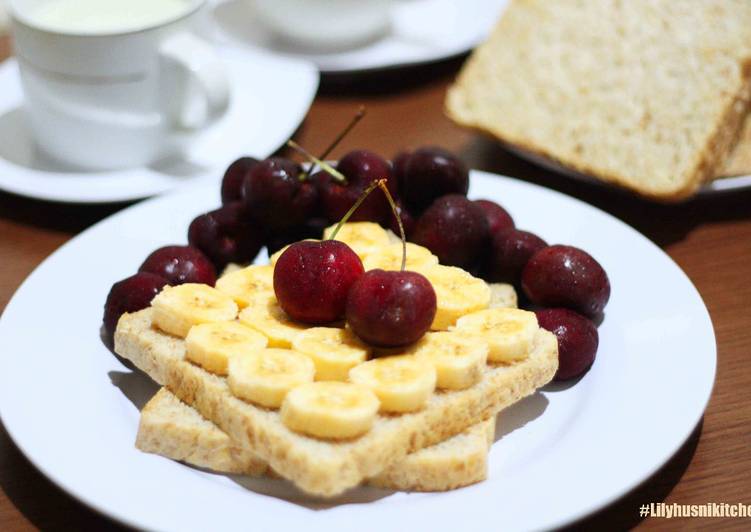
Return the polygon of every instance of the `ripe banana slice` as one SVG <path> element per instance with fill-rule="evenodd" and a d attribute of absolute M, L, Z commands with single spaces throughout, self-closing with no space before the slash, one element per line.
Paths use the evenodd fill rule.
<path fill-rule="evenodd" d="M 377 224 L 372 222 L 352 222 L 345 223 L 337 234 L 336 239 L 347 244 L 362 259 L 368 255 L 377 252 L 390 243 L 389 237 L 386 231 Z M 324 239 L 329 239 L 337 224 L 335 224 L 324 230 Z"/>
<path fill-rule="evenodd" d="M 305 384 L 297 387 L 288 393 L 282 405 L 280 414 L 283 423 L 292 430 L 320 438 L 333 438 L 338 439 L 351 438 L 364 434 L 371 428 L 379 408 L 379 401 L 373 392 L 365 387 L 350 383 L 329 381 Z"/>
<path fill-rule="evenodd" d="M 270 256 L 269 260 L 271 266 L 274 266 L 279 258 L 283 253 L 285 251 L 289 248 L 291 244 L 289 244 L 280 249 L 276 252 Z M 306 239 L 303 241 L 308 241 L 317 242 L 320 240 L 314 239 Z"/>
<path fill-rule="evenodd" d="M 238 307 L 231 297 L 207 285 L 194 283 L 188 283 L 176 286 L 166 286 L 153 300 L 151 305 L 153 309 L 153 322 L 159 329 L 170 334 L 183 338 L 187 335 L 191 327 L 198 324 L 234 320 L 237 315 Z"/>
<path fill-rule="evenodd" d="M 428 401 L 436 386 L 436 369 L 426 361 L 410 355 L 402 355 L 375 359 L 359 365 L 350 370 L 349 377 L 351 382 L 367 387 L 375 393 L 381 404 L 380 410 L 384 412 L 410 412 L 418 410 Z"/>
<path fill-rule="evenodd" d="M 297 336 L 292 343 L 292 348 L 310 357 L 314 362 L 316 369 L 316 380 L 346 381 L 351 368 L 367 360 L 371 352 L 370 348 L 356 337 L 350 330 L 327 327 L 314 327 L 304 331 Z"/>
<path fill-rule="evenodd" d="M 274 299 L 264 304 L 260 302 L 247 307 L 241 311 L 238 318 L 241 323 L 250 327 L 265 335 L 268 339 L 268 347 L 291 348 L 293 342 L 300 333 L 306 330 L 306 326 L 291 320 Z"/>
<path fill-rule="evenodd" d="M 267 302 L 271 298 L 275 297 L 273 286 L 273 266 L 269 265 L 252 265 L 227 274 L 218 279 L 216 283 L 216 288 L 222 292 L 228 294 L 233 298 L 240 308 L 244 308 L 250 305 L 255 301 Z"/>
<path fill-rule="evenodd" d="M 417 357 L 428 361 L 437 371 L 437 387 L 443 389 L 459 390 L 471 387 L 481 379 L 483 370 L 486 364 L 489 348 L 488 344 L 482 337 L 457 334 L 453 332 L 429 332 L 411 349 L 410 353 Z"/>
<path fill-rule="evenodd" d="M 510 362 L 525 359 L 531 350 L 535 335 L 539 327 L 535 313 L 518 309 L 502 308 L 494 308 L 480 311 L 464 316 L 457 321 L 455 330 L 461 334 L 480 335 L 489 345 L 488 360 L 494 362 Z"/>
<path fill-rule="evenodd" d="M 292 350 L 269 348 L 253 354 L 244 354 L 231 357 L 228 364 L 228 382 L 230 389 L 235 396 L 269 408 L 278 408 L 289 391 L 297 386 L 314 381 L 315 367 L 311 359 L 301 353 Z"/>
<path fill-rule="evenodd" d="M 432 284 L 437 296 L 437 311 L 431 327 L 432 330 L 446 330 L 451 326 L 455 324 L 456 320 L 462 316 L 488 307 L 490 302 L 490 289 L 486 283 L 480 279 L 476 278 L 461 268 L 439 265 L 435 265 L 425 268 L 419 268 L 415 270 L 424 275 Z"/>
<path fill-rule="evenodd" d="M 188 333 L 185 339 L 186 345 L 186 358 L 210 372 L 221 375 L 227 375 L 228 360 L 235 355 L 252 354 L 266 348 L 268 339 L 260 333 L 235 321 L 226 322 L 206 323 L 193 326 Z"/>
<path fill-rule="evenodd" d="M 489 308 L 518 308 L 518 300 L 516 292 L 512 285 L 504 283 L 490 283 L 489 286 L 491 293 L 491 298 Z"/>
<path fill-rule="evenodd" d="M 403 251 L 401 242 L 390 244 L 381 248 L 377 252 L 366 255 L 363 261 L 363 265 L 366 271 L 377 268 L 389 271 L 399 270 L 401 268 L 402 254 Z M 407 243 L 406 269 L 411 270 L 422 267 L 427 267 L 438 264 L 438 258 L 430 252 L 428 248 L 411 243 Z"/>

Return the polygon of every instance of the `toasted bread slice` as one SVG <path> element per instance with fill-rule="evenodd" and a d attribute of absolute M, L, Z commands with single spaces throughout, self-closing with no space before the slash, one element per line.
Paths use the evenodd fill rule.
<path fill-rule="evenodd" d="M 185 360 L 184 340 L 162 333 L 152 326 L 152 309 L 121 316 L 115 336 L 115 350 L 214 423 L 233 440 L 268 462 L 275 471 L 308 493 L 320 496 L 334 496 L 380 473 L 401 460 L 409 453 L 442 441 L 493 415 L 531 393 L 551 380 L 557 368 L 557 341 L 552 333 L 539 329 L 535 335 L 533 347 L 527 359 L 511 364 L 486 366 L 479 382 L 471 388 L 459 391 L 440 391 L 433 394 L 424 408 L 416 413 L 396 415 L 379 415 L 371 429 L 364 436 L 344 441 L 321 440 L 293 432 L 282 423 L 278 411 L 265 409 L 242 401 L 230 392 L 226 379 L 209 373 Z"/>
<path fill-rule="evenodd" d="M 630 189 L 644 196 L 667 201 L 683 199 L 695 192 L 701 183 L 715 176 L 734 144 L 748 110 L 751 81 L 751 2 L 744 0 L 708 0 L 700 2 L 665 0 L 594 0 L 586 2 L 567 0 L 515 0 L 510 4 L 488 40 L 473 53 L 446 97 L 446 112 L 456 123 L 483 131 L 522 150 L 546 157 L 574 170 Z"/>
<path fill-rule="evenodd" d="M 165 388 L 161 388 L 142 410 L 136 445 L 141 450 L 220 472 L 259 476 L 267 473 L 268 465 L 249 451 L 233 443 L 228 436 Z M 464 486 L 484 480 L 487 473 L 487 454 L 495 432 L 495 418 L 490 418 L 438 444 L 416 451 L 368 482 L 382 488 L 416 491 L 442 491 Z"/>

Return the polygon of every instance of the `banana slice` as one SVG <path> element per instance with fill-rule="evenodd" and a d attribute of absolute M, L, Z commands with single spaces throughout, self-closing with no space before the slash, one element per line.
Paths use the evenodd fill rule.
<path fill-rule="evenodd" d="M 310 357 L 316 366 L 316 380 L 347 381 L 349 370 L 367 359 L 371 351 L 369 347 L 361 341 L 348 329 L 342 329 L 326 327 L 315 327 L 306 330 L 297 336 L 292 343 L 292 348 Z"/>
<path fill-rule="evenodd" d="M 486 364 L 489 347 L 482 337 L 473 337 L 452 332 L 433 332 L 427 334 L 411 349 L 410 353 L 429 362 L 436 369 L 437 377 L 437 388 L 459 390 L 471 387 L 481 379 L 483 370 Z"/>
<path fill-rule="evenodd" d="M 191 327 L 198 324 L 234 320 L 237 315 L 238 307 L 231 297 L 207 285 L 194 283 L 188 283 L 176 286 L 166 286 L 153 300 L 151 305 L 153 309 L 153 322 L 159 329 L 170 334 L 183 338 L 187 335 Z"/>
<path fill-rule="evenodd" d="M 253 354 L 244 354 L 231 357 L 228 364 L 228 382 L 230 389 L 235 396 L 260 405 L 271 408 L 278 408 L 289 391 L 297 386 L 314 381 L 315 367 L 311 359 L 301 353 L 292 350 L 269 348 Z"/>
<path fill-rule="evenodd" d="M 488 360 L 494 362 L 512 362 L 526 358 L 532 347 L 535 335 L 539 327 L 535 313 L 518 309 L 502 308 L 494 308 L 480 311 L 464 316 L 457 321 L 455 330 L 461 334 L 480 335 L 489 345 Z"/>
<path fill-rule="evenodd" d="M 276 252 L 270 256 L 269 261 L 271 266 L 275 265 L 279 258 L 283 253 L 285 251 L 289 248 L 291 244 L 289 244 L 280 249 Z M 314 239 L 306 239 L 302 241 L 320 242 L 320 240 Z"/>
<path fill-rule="evenodd" d="M 368 255 L 377 252 L 390 243 L 389 237 L 385 230 L 375 223 L 371 222 L 352 222 L 345 223 L 337 234 L 336 239 L 347 244 L 362 259 Z M 335 224 L 324 230 L 324 239 L 329 239 L 337 224 Z"/>
<path fill-rule="evenodd" d="M 418 410 L 427 402 L 436 386 L 436 369 L 426 361 L 410 355 L 403 355 L 374 359 L 359 365 L 350 370 L 349 377 L 351 382 L 367 387 L 375 393 L 381 404 L 380 410 L 384 412 L 410 412 Z"/>
<path fill-rule="evenodd" d="M 489 308 L 518 308 L 518 300 L 516 292 L 512 285 L 504 283 L 490 283 L 489 286 L 491 293 L 491 298 Z"/>
<path fill-rule="evenodd" d="M 306 326 L 291 320 L 274 299 L 264 304 L 260 302 L 247 307 L 241 311 L 238 318 L 240 322 L 267 336 L 269 347 L 291 348 L 293 342 L 301 332 L 306 331 Z"/>
<path fill-rule="evenodd" d="M 377 268 L 389 271 L 398 270 L 401 268 L 402 255 L 402 244 L 400 242 L 387 245 L 376 252 L 367 255 L 363 261 L 363 266 L 366 271 Z M 427 267 L 438 264 L 438 258 L 430 252 L 428 248 L 411 243 L 407 243 L 406 269 L 412 270 L 422 267 Z"/>
<path fill-rule="evenodd" d="M 267 338 L 260 333 L 235 321 L 207 323 L 193 326 L 188 333 L 185 339 L 186 345 L 186 358 L 210 372 L 221 375 L 227 375 L 228 359 L 237 354 L 253 354 L 265 348 L 268 342 Z"/>
<path fill-rule="evenodd" d="M 415 270 L 424 275 L 432 284 L 437 296 L 437 313 L 431 326 L 431 330 L 446 330 L 451 326 L 455 324 L 456 320 L 462 316 L 488 307 L 490 302 L 490 289 L 486 283 L 460 268 L 440 265 L 436 265 L 425 268 L 419 268 Z"/>
<path fill-rule="evenodd" d="M 216 283 L 216 289 L 227 294 L 233 298 L 240 308 L 244 308 L 250 305 L 255 301 L 266 302 L 271 298 L 275 297 L 273 285 L 273 266 L 269 265 L 252 265 L 227 274 L 218 279 Z"/>
<path fill-rule="evenodd" d="M 282 405 L 280 413 L 282 422 L 291 430 L 321 438 L 333 438 L 337 439 L 352 438 L 366 433 L 372 426 L 379 408 L 379 401 L 373 392 L 365 387 L 350 383 L 329 381 L 305 384 L 297 387 L 288 393 Z"/>

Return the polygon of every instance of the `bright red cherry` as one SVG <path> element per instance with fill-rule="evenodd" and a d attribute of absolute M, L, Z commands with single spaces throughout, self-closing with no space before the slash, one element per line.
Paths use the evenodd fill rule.
<path fill-rule="evenodd" d="M 385 271 L 378 268 L 367 272 L 356 281 L 350 290 L 346 308 L 347 322 L 355 334 L 369 344 L 384 347 L 395 347 L 407 345 L 420 339 L 430 328 L 436 313 L 436 294 L 430 282 L 421 274 L 410 271 Z"/>
<path fill-rule="evenodd" d="M 482 200 L 475 200 L 474 203 L 480 206 L 483 210 L 487 219 L 490 233 L 492 235 L 496 234 L 498 231 L 513 228 L 515 227 L 514 221 L 508 212 L 502 207 L 496 203 L 490 200 L 480 199 Z"/>
<path fill-rule="evenodd" d="M 364 272 L 362 262 L 356 253 L 344 243 L 334 240 L 327 240 L 322 242 L 304 241 L 294 243 L 281 254 L 274 267 L 274 290 L 278 301 L 283 310 L 293 319 L 301 322 L 313 324 L 325 324 L 344 318 L 347 297 L 351 287 Z"/>
<path fill-rule="evenodd" d="M 559 350 L 559 367 L 553 379 L 561 381 L 577 377 L 590 368 L 595 358 L 599 342 L 598 330 L 591 321 L 583 316 L 571 310 L 562 308 L 540 310 L 536 312 L 539 324 L 543 328 L 554 333 L 557 337 Z"/>
<path fill-rule="evenodd" d="M 164 277 L 172 286 L 186 283 L 200 283 L 214 286 L 216 279 L 216 271 L 210 260 L 199 250 L 191 246 L 165 246 L 151 253 L 140 267 L 139 271 L 152 273 Z"/>
<path fill-rule="evenodd" d="M 104 306 L 103 325 L 104 339 L 108 346 L 112 346 L 117 323 L 122 314 L 134 312 L 147 308 L 153 299 L 168 282 L 163 277 L 147 272 L 141 272 L 115 283 L 111 288 Z"/>

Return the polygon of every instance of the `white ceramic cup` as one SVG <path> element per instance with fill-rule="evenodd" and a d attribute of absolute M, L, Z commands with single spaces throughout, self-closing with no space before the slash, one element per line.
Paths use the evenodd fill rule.
<path fill-rule="evenodd" d="M 229 101 L 229 84 L 223 65 L 210 45 L 195 34 L 204 0 L 184 0 L 185 9 L 149 24 L 118 30 L 96 29 L 96 22 L 91 28 L 70 30 L 56 26 L 47 26 L 35 17 L 46 0 L 9 0 L 16 55 L 18 61 L 32 133 L 39 147 L 53 158 L 76 167 L 101 170 L 146 165 L 174 155 L 189 146 L 190 139 L 226 113 Z"/>

